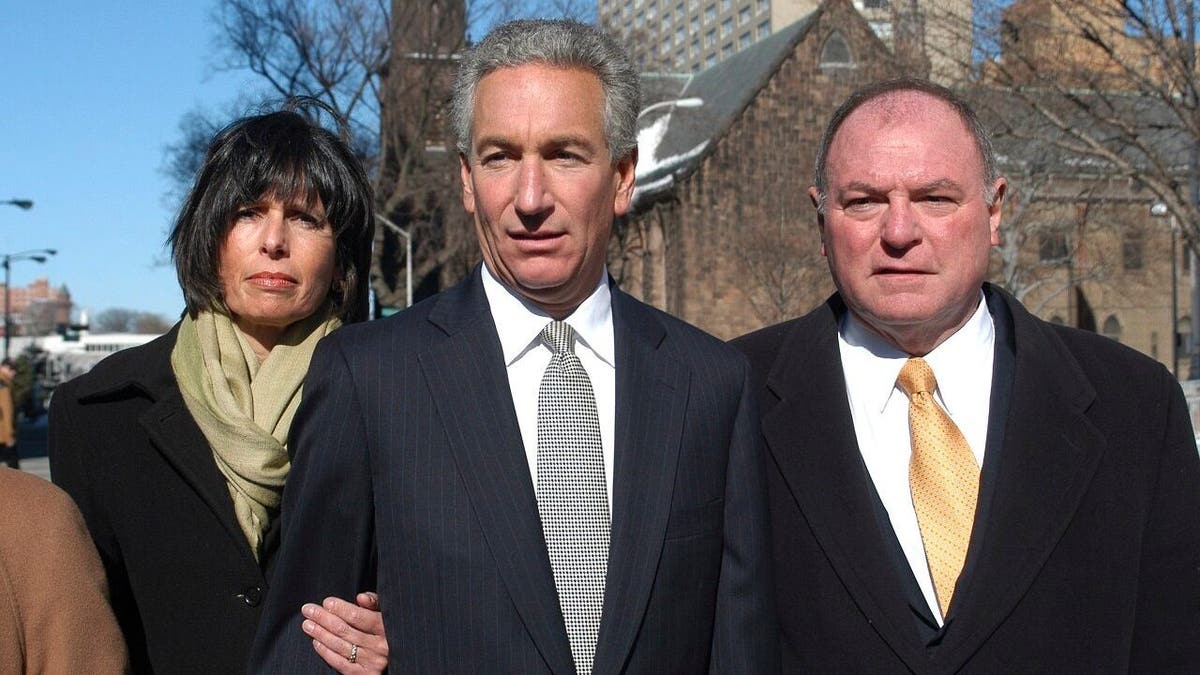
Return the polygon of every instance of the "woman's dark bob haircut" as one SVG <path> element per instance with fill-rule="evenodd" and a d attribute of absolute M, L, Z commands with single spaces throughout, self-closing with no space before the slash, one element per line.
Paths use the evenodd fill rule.
<path fill-rule="evenodd" d="M 188 311 L 193 317 L 202 310 L 225 311 L 219 272 L 221 247 L 238 209 L 266 197 L 313 206 L 319 196 L 334 236 L 336 265 L 345 283 L 335 283 L 329 294 L 336 314 L 346 323 L 367 318 L 368 278 L 374 219 L 372 189 L 363 168 L 344 140 L 319 124 L 315 116 L 323 112 L 336 120 L 345 137 L 345 125 L 328 107 L 312 98 L 289 99 L 280 110 L 238 119 L 219 131 L 210 144 L 202 166 L 174 224 L 169 242 Z"/>

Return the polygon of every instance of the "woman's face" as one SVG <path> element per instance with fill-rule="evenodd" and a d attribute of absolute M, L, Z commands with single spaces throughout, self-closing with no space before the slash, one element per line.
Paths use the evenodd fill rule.
<path fill-rule="evenodd" d="M 240 330 L 267 350 L 271 349 L 279 335 L 291 324 L 309 316 L 319 309 L 329 295 L 335 275 L 341 275 L 336 269 L 334 235 L 319 197 L 311 207 L 297 201 L 285 203 L 274 197 L 265 197 L 254 203 L 241 205 L 234 213 L 231 225 L 220 248 L 219 273 L 226 304 Z"/>

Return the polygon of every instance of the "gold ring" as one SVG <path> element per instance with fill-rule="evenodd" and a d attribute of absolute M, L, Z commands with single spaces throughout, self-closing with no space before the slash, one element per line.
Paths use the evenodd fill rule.
<path fill-rule="evenodd" d="M 355 664 L 357 660 L 358 650 L 358 645 L 352 643 L 352 647 L 350 653 L 348 661 L 352 664 Z"/>

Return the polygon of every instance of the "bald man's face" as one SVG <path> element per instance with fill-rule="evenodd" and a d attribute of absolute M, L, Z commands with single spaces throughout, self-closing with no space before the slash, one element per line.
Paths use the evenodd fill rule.
<path fill-rule="evenodd" d="M 925 354 L 964 324 L 978 305 L 981 286 L 987 274 L 990 248 L 999 243 L 1000 208 L 1005 182 L 998 178 L 992 203 L 985 202 L 982 161 L 971 133 L 953 109 L 938 99 L 918 92 L 898 92 L 873 100 L 851 114 L 837 132 L 830 147 L 826 169 L 828 190 L 825 213 L 820 220 L 823 253 L 827 256 L 834 281 L 850 310 L 872 329 L 907 353 Z"/>

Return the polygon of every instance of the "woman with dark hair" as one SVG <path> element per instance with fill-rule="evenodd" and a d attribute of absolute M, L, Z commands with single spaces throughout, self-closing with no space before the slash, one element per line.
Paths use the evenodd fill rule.
<path fill-rule="evenodd" d="M 362 167 L 344 142 L 303 113 L 320 103 L 294 100 L 288 109 L 239 119 L 216 134 L 169 238 L 188 310 L 171 332 L 146 345 L 114 354 L 87 374 L 60 386 L 53 399 L 49 424 L 52 478 L 76 500 L 101 556 L 111 591 L 112 605 L 126 639 L 134 672 L 183 673 L 243 673 L 278 542 L 278 507 L 290 464 L 285 442 L 315 343 L 343 323 L 365 319 L 373 213 L 371 189 Z M 383 660 L 364 639 L 348 661 L 373 666 Z M 365 614 L 382 634 L 378 612 L 353 612 L 361 629 Z M 333 650 L 342 644 L 323 630 L 313 635 Z M 366 595 L 359 602 L 374 611 Z"/>

